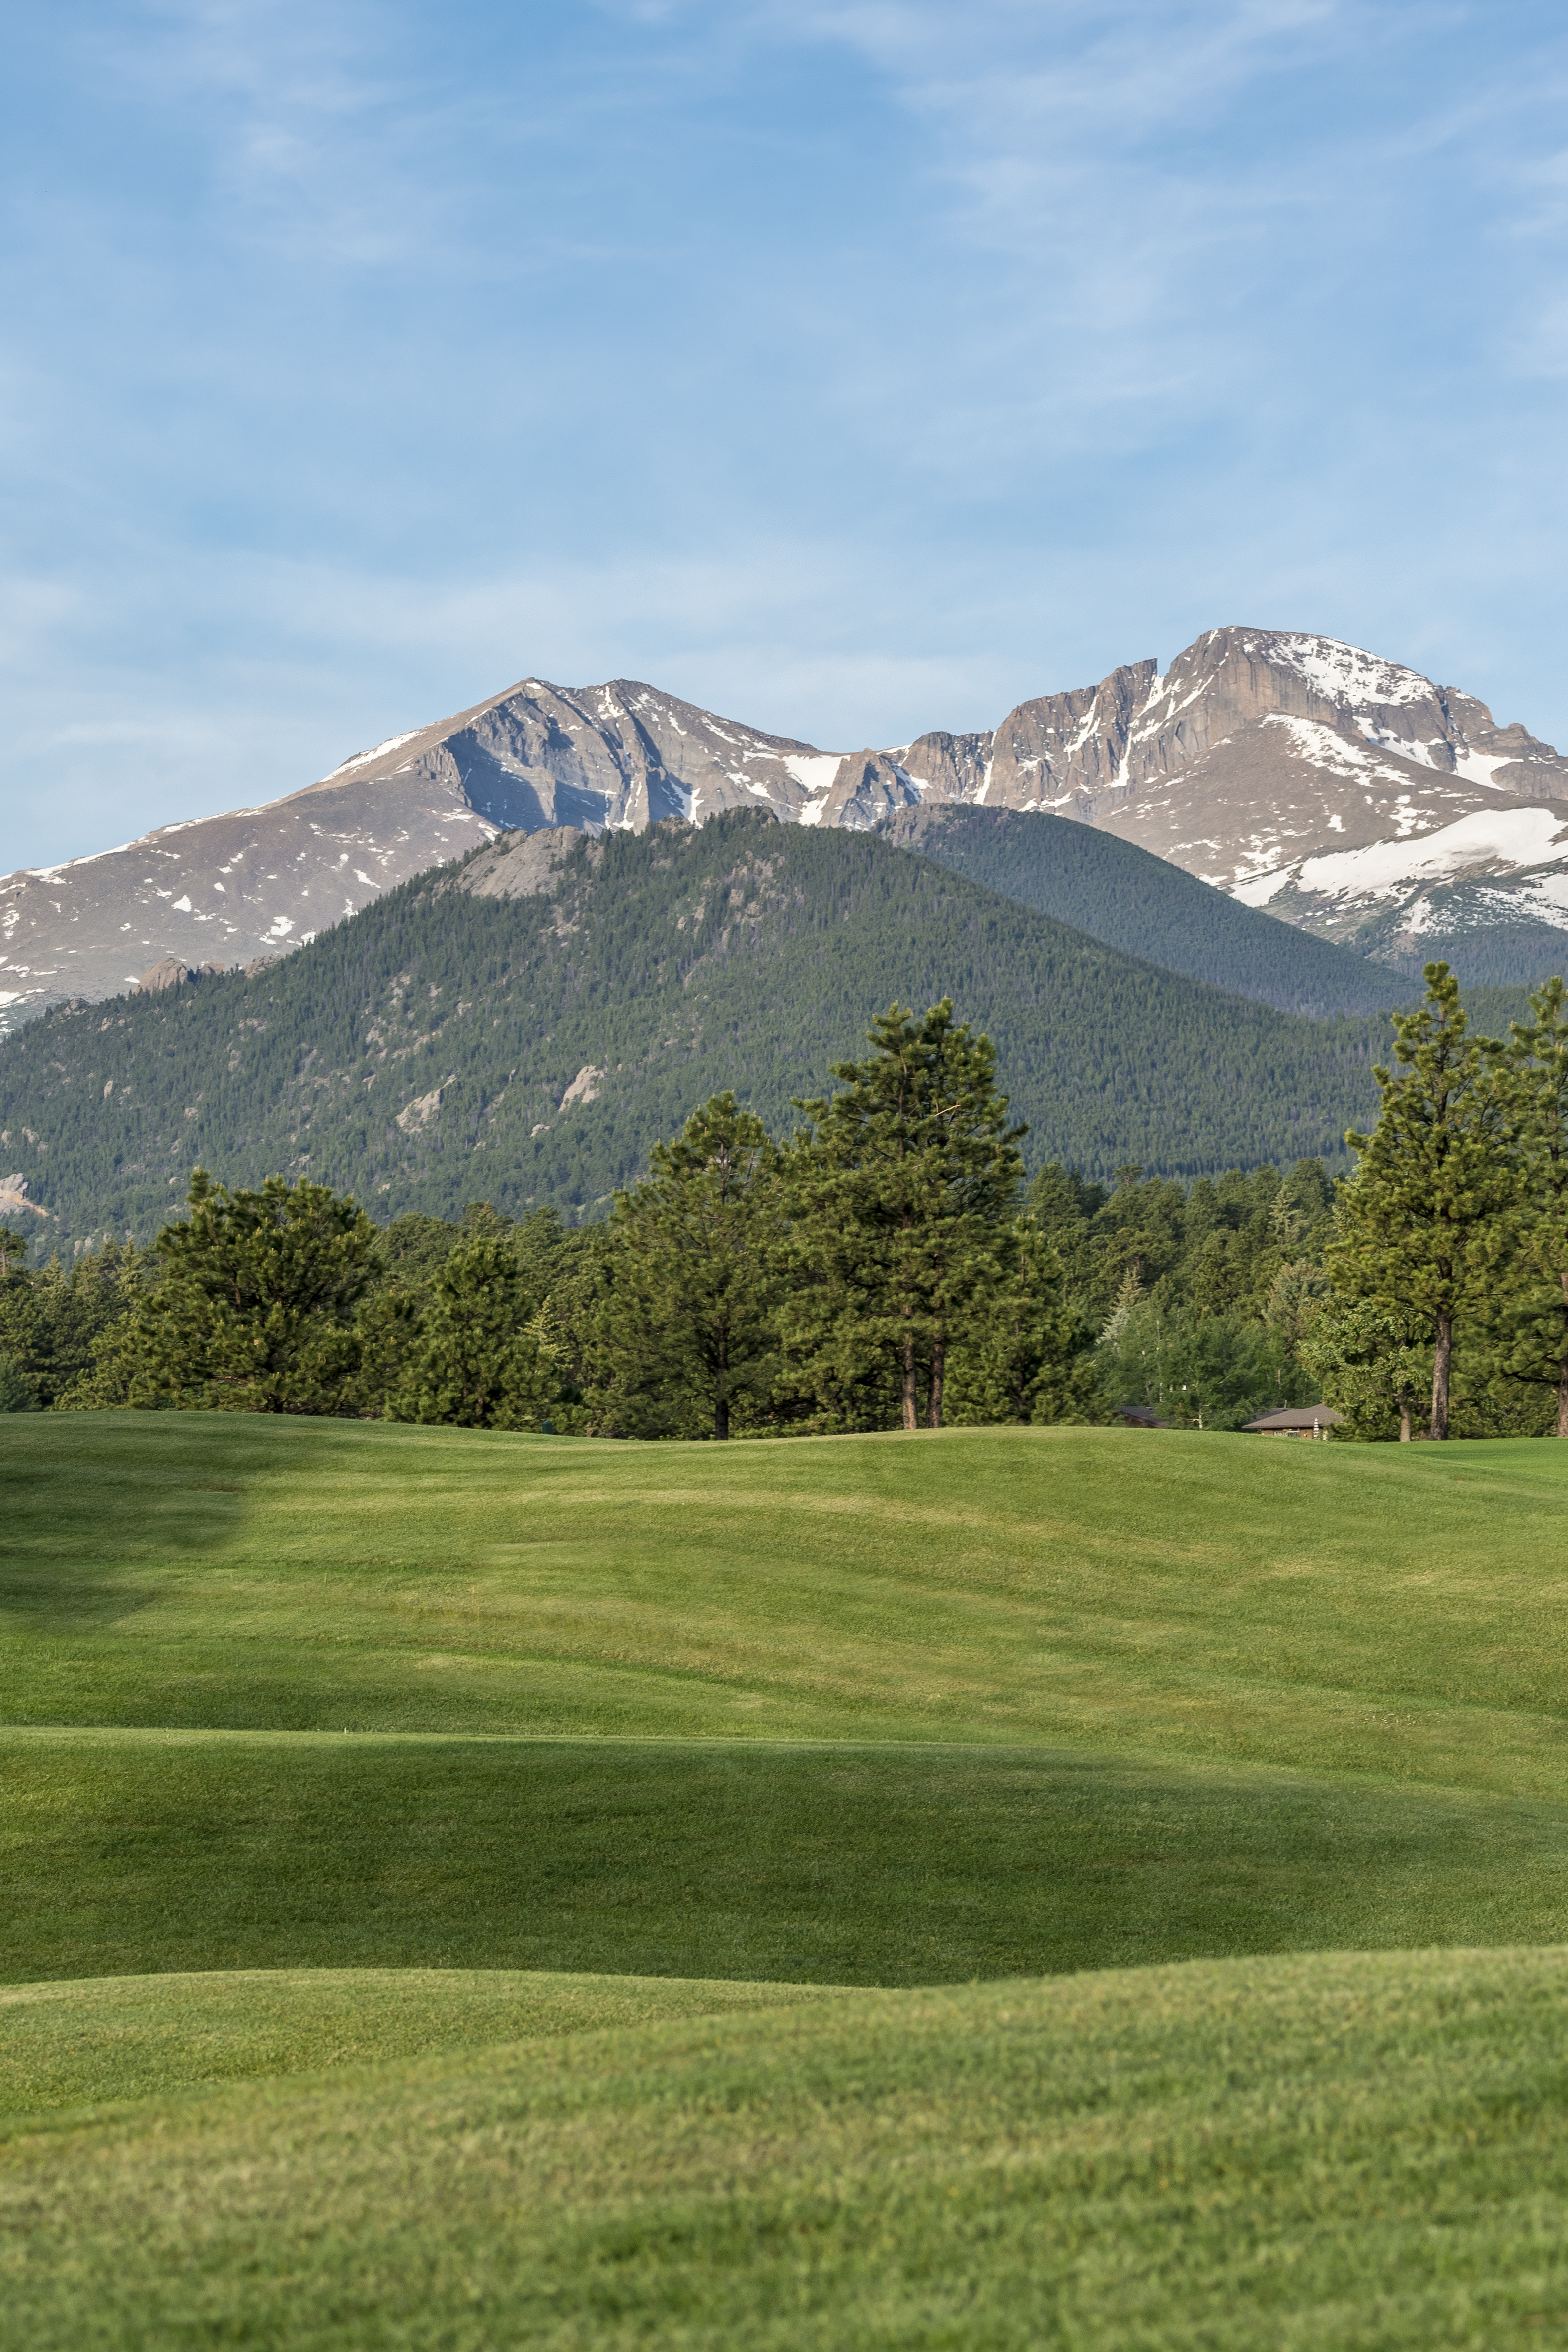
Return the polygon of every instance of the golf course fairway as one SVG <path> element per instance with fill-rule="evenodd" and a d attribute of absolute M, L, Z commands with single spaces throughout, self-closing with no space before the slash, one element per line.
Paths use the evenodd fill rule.
<path fill-rule="evenodd" d="M 1371 1448 L 1123 1430 L 1010 1430 L 719 1445 L 638 1445 L 249 1416 L 10 1415 L 0 1425 L 0 1748 L 6 1796 L 0 1828 L 0 2331 L 30 2347 L 1076 2347 L 1473 2346 L 1568 2340 L 1563 2166 L 1568 2141 L 1567 1449 L 1541 1442 Z"/>

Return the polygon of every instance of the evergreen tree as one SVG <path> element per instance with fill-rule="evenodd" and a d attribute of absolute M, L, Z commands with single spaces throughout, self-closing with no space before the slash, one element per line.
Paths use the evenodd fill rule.
<path fill-rule="evenodd" d="M 1469 1035 L 1457 981 L 1441 962 L 1426 965 L 1427 999 L 1416 1012 L 1394 1016 L 1395 1056 L 1403 1074 L 1375 1069 L 1383 1109 L 1374 1133 L 1346 1135 L 1361 1163 L 1341 1198 L 1338 1236 L 1329 1255 L 1333 1281 L 1343 1294 L 1425 1318 L 1434 1343 L 1429 1435 L 1447 1438 L 1455 1318 L 1484 1301 L 1497 1247 L 1497 1221 L 1516 1191 L 1506 1135 L 1506 1098 L 1494 1076 L 1498 1046 Z"/>
<path fill-rule="evenodd" d="M 1285 1349 L 1264 1328 L 1236 1315 L 1202 1314 L 1189 1307 L 1166 1308 L 1152 1298 L 1131 1306 L 1116 1331 L 1101 1342 L 1099 1362 L 1102 1387 L 1118 1403 L 1151 1405 L 1163 1421 L 1201 1430 L 1234 1430 L 1259 1413 L 1304 1400 L 1298 1394 L 1301 1376 Z"/>
<path fill-rule="evenodd" d="M 1513 1205 L 1508 1269 L 1489 1318 L 1498 1371 L 1507 1379 L 1543 1384 L 1554 1393 L 1556 1436 L 1568 1438 L 1568 1026 L 1563 978 L 1554 977 L 1530 999 L 1535 1021 L 1512 1027 L 1506 1068 L 1510 1130 L 1517 1160 L 1517 1193 Z"/>
<path fill-rule="evenodd" d="M 1417 1415 L 1431 1398 L 1433 1349 L 1425 1318 L 1373 1299 L 1330 1294 L 1321 1303 L 1300 1345 L 1300 1358 L 1316 1382 L 1322 1402 L 1345 1414 L 1345 1434 L 1357 1438 L 1378 1439 L 1397 1435 L 1402 1442 L 1411 1442 Z"/>
<path fill-rule="evenodd" d="M 540 1305 L 504 1236 L 483 1233 L 450 1254 L 438 1270 L 403 1384 L 391 1402 L 388 1416 L 399 1420 L 510 1430 L 536 1429 L 548 1415 L 557 1387 L 553 1360 L 539 1321 Z"/>
<path fill-rule="evenodd" d="M 709 1434 L 726 1441 L 737 1412 L 758 1412 L 769 1396 L 777 1367 L 778 1342 L 773 1316 L 777 1152 L 760 1120 L 722 1092 L 692 1115 L 678 1139 L 655 1146 L 649 1177 L 616 1200 L 609 1288 L 600 1315 L 601 1391 L 620 1424 L 639 1433 Z"/>
<path fill-rule="evenodd" d="M 81 1256 L 67 1272 L 57 1255 L 42 1269 L 0 1286 L 0 1346 L 13 1354 L 28 1381 L 37 1403 L 46 1408 L 78 1401 L 77 1391 L 90 1377 L 111 1332 L 124 1321 L 141 1294 L 146 1256 L 132 1245 L 110 1243 Z"/>
<path fill-rule="evenodd" d="M 353 1317 L 379 1268 L 375 1229 L 355 1203 L 307 1179 L 290 1186 L 282 1177 L 269 1177 L 259 1191 L 229 1192 L 199 1168 L 191 1178 L 188 1221 L 163 1227 L 154 1246 L 161 1279 L 138 1301 L 129 1339 L 140 1365 L 130 1402 L 235 1411 L 320 1414 L 350 1412 L 357 1351 Z"/>
<path fill-rule="evenodd" d="M 1020 1128 L 1008 1128 L 1006 1098 L 995 1090 L 995 1055 L 988 1039 L 954 1022 L 951 1002 L 943 999 L 919 1021 L 895 1003 L 869 1034 L 871 1057 L 834 1069 L 843 1089 L 831 1098 L 798 1102 L 812 1125 L 787 1159 L 791 1238 L 781 1333 L 795 1375 L 840 1426 L 875 1417 L 878 1388 L 891 1380 L 903 1428 L 918 1427 L 922 1389 L 929 1425 L 941 1425 L 948 1352 L 976 1331 L 984 1301 L 1002 1276 L 998 1246 L 1021 1181 Z"/>
<path fill-rule="evenodd" d="M 1060 1261 L 1036 1219 L 1025 1215 L 1001 1245 L 1002 1273 L 987 1299 L 985 1311 L 953 1353 L 946 1402 L 948 1418 L 955 1424 L 1035 1423 L 1098 1423 L 1109 1419 L 1094 1359 L 1095 1331 L 1081 1309 L 1066 1299 Z"/>

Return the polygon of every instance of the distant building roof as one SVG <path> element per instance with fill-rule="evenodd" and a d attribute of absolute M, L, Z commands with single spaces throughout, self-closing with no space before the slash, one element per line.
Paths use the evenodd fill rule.
<path fill-rule="evenodd" d="M 1152 1407 L 1134 1405 L 1121 1405 L 1113 1409 L 1118 1419 L 1127 1425 L 1141 1427 L 1165 1427 L 1169 1424 L 1159 1418 Z"/>
<path fill-rule="evenodd" d="M 1342 1413 L 1322 1403 L 1300 1408 L 1287 1409 L 1261 1416 L 1243 1425 L 1245 1431 L 1258 1433 L 1294 1432 L 1337 1425 L 1345 1420 Z"/>

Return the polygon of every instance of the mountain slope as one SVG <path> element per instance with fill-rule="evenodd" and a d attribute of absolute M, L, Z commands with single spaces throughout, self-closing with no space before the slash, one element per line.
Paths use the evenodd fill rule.
<path fill-rule="evenodd" d="M 563 824 L 640 829 L 652 822 L 765 798 L 784 814 L 800 813 L 824 763 L 806 746 L 761 735 L 626 681 L 572 693 L 529 681 L 467 711 L 353 756 L 321 782 L 276 803 L 167 827 L 114 850 L 0 879 L 0 1027 L 14 1027 L 54 1003 L 117 995 L 166 959 L 189 970 L 266 961 L 289 950 L 403 881 L 503 830 Z M 734 780 L 754 761 L 767 791 Z"/>
<path fill-rule="evenodd" d="M 1467 977 L 1521 982 L 1568 962 L 1568 761 L 1517 725 L 1500 729 L 1479 701 L 1332 639 L 1228 627 L 1208 632 L 1161 673 L 1152 659 L 1120 667 L 1098 686 L 1025 700 L 992 731 L 925 734 L 906 746 L 842 754 L 759 731 L 631 680 L 566 690 L 531 677 L 460 713 L 356 754 L 319 784 L 268 805 L 174 826 L 100 856 L 0 879 L 0 1028 L 17 1026 L 52 1003 L 116 994 L 160 964 L 232 966 L 278 957 L 408 877 L 503 829 L 638 830 L 672 815 L 700 823 L 729 809 L 762 805 L 784 821 L 815 828 L 901 829 L 915 812 L 955 805 L 1052 813 L 1121 836 L 1291 924 L 1352 945 L 1407 976 L 1441 952 Z"/>
<path fill-rule="evenodd" d="M 649 1146 L 712 1091 L 732 1087 L 776 1129 L 791 1125 L 790 1097 L 824 1088 L 833 1061 L 859 1051 L 870 1018 L 895 997 L 921 1007 L 943 994 L 995 1040 L 1016 1114 L 1029 1122 L 1032 1160 L 1063 1157 L 1099 1175 L 1130 1160 L 1174 1174 L 1341 1150 L 1343 1129 L 1374 1107 L 1369 1064 L 1380 1022 L 1308 1023 L 1141 963 L 875 836 L 800 828 L 737 811 L 701 829 L 672 824 L 641 834 L 507 835 L 465 862 L 409 883 L 277 966 L 89 1011 L 60 1008 L 19 1034 L 0 1059 L 0 1140 L 59 1238 L 154 1228 L 178 1202 L 196 1161 L 237 1182 L 282 1168 L 352 1189 L 384 1215 L 416 1207 L 447 1214 L 479 1196 L 515 1213 L 532 1201 L 587 1213 L 643 1168 Z"/>
<path fill-rule="evenodd" d="M 937 806 L 903 813 L 883 828 L 885 837 L 1148 962 L 1286 1011 L 1315 1017 L 1374 1011 L 1405 1000 L 1411 990 L 1391 971 L 1250 908 L 1152 854 L 1079 823 L 1047 814 Z"/>
<path fill-rule="evenodd" d="M 1466 977 L 1501 982 L 1534 981 L 1568 961 L 1568 761 L 1518 725 L 1500 727 L 1476 698 L 1331 638 L 1230 626 L 1207 632 L 1161 673 L 1152 660 L 1119 668 L 1097 687 L 1025 702 L 989 736 L 922 738 L 899 755 L 927 806 L 949 798 L 1066 814 L 1138 844 L 1247 903 L 1411 974 L 1440 954 Z"/>

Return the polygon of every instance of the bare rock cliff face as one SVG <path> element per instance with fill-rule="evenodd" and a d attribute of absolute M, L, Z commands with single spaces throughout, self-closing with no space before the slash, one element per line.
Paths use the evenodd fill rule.
<path fill-rule="evenodd" d="M 1568 926 L 1568 760 L 1468 695 L 1331 638 L 1229 626 L 1209 631 L 1162 671 L 1152 658 L 1119 667 L 1097 685 L 1023 701 L 992 732 L 929 732 L 908 745 L 841 754 L 748 728 L 632 680 L 567 690 L 531 677 L 468 710 L 358 753 L 318 784 L 267 805 L 173 826 L 102 855 L 0 879 L 0 1024 L 14 1024 L 61 999 L 118 994 L 163 961 L 190 971 L 283 954 L 403 880 L 500 835 L 589 835 L 761 804 L 784 822 L 886 831 L 910 811 L 970 804 L 1053 812 L 1124 836 L 1255 906 L 1407 965 L 1456 929 Z"/>

